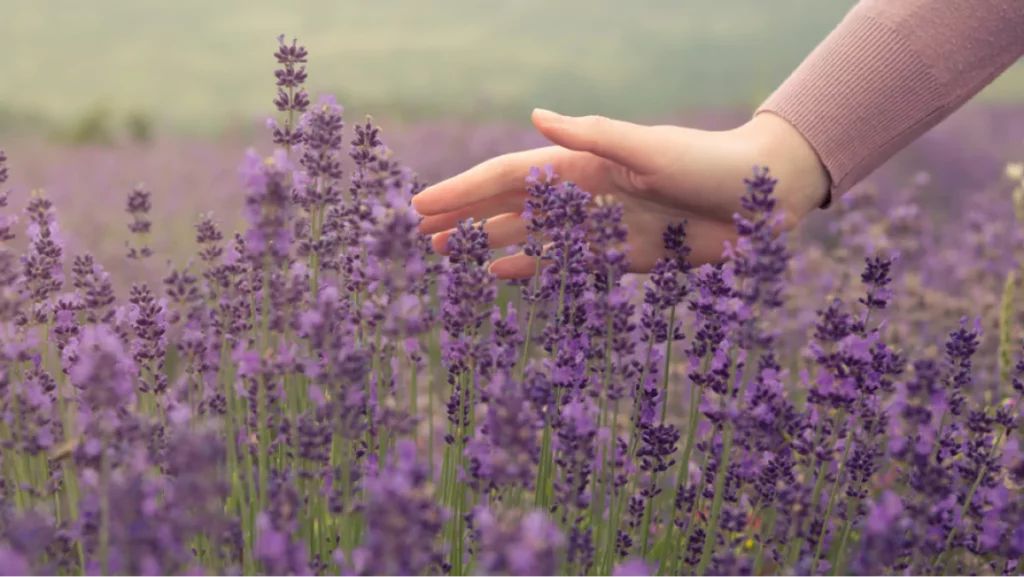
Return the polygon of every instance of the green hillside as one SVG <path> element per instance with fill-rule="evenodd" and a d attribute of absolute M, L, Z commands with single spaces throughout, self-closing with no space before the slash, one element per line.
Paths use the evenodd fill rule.
<path fill-rule="evenodd" d="M 292 2 L 261 0 L 3 0 L 0 17 L 0 108 L 23 119 L 35 114 L 65 122 L 100 104 L 122 112 L 141 111 L 190 130 L 218 127 L 230 119 L 266 113 L 273 92 L 272 53 L 278 33 L 298 36 L 311 50 L 311 84 L 315 91 L 330 90 L 358 111 L 371 110 L 408 116 L 475 115 L 519 118 L 534 105 L 569 112 L 596 112 L 627 117 L 647 117 L 693 107 L 750 105 L 767 94 L 842 17 L 852 0 L 433 0 L 299 0 Z M 990 90 L 988 95 L 1014 99 L 1024 93 L 1024 75 L 1016 71 Z"/>

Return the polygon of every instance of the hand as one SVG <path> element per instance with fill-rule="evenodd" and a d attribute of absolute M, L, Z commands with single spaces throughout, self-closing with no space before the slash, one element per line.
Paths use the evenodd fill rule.
<path fill-rule="evenodd" d="M 763 113 L 737 129 L 726 131 L 706 131 L 670 126 L 644 126 L 595 116 L 571 118 L 536 109 L 531 117 L 536 128 L 556 146 L 508 154 L 490 159 L 461 174 L 425 189 L 413 199 L 413 207 L 424 217 L 419 230 L 432 235 L 434 249 L 443 254 L 448 237 L 459 221 L 471 218 L 484 223 L 492 248 L 499 249 L 526 241 L 526 224 L 520 216 L 526 199 L 525 180 L 531 167 L 552 166 L 559 179 L 572 181 L 593 196 L 610 195 L 622 203 L 629 236 L 631 272 L 648 272 L 664 251 L 662 234 L 670 223 L 686 220 L 693 265 L 721 261 L 725 242 L 737 239 L 732 215 L 741 211 L 740 198 L 745 189 L 743 179 L 750 176 L 755 165 L 767 166 L 779 182 L 776 188 L 777 207 L 785 213 L 785 228 L 791 228 L 826 198 L 829 177 L 811 147 L 791 125 L 771 113 Z M 526 278 L 535 273 L 535 260 L 521 253 L 493 261 L 490 272 L 501 278 Z"/>

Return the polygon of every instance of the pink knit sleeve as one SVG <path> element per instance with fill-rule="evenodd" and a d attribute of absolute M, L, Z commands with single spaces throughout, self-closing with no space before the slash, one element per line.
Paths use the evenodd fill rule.
<path fill-rule="evenodd" d="M 789 121 L 813 146 L 831 176 L 831 197 L 837 197 L 875 170 L 889 158 L 959 108 L 1024 55 L 1024 0 L 862 0 L 756 112 L 771 112 Z"/>

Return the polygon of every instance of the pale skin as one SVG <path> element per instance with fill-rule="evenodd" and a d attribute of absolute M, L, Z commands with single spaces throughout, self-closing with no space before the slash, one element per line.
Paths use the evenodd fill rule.
<path fill-rule="evenodd" d="M 740 127 L 724 131 L 708 131 L 672 126 L 646 126 L 594 116 L 571 118 L 536 109 L 531 117 L 535 128 L 554 145 L 495 157 L 453 177 L 427 188 L 413 199 L 413 207 L 424 217 L 420 231 L 431 236 L 435 250 L 444 254 L 446 242 L 457 223 L 470 218 L 483 224 L 494 249 L 509 247 L 527 240 L 526 224 L 520 216 L 526 199 L 525 180 L 531 167 L 552 166 L 559 179 L 572 181 L 594 196 L 610 196 L 622 203 L 629 234 L 631 272 L 647 273 L 663 253 L 662 234 L 670 223 L 686 220 L 693 265 L 721 261 L 725 243 L 737 239 L 732 215 L 741 211 L 740 198 L 744 191 L 743 179 L 751 176 L 754 165 L 767 166 L 779 182 L 776 188 L 777 205 L 785 215 L 785 228 L 791 229 L 826 199 L 830 177 L 810 145 L 790 123 L 770 113 L 761 113 Z M 537 269 L 535 260 L 520 253 L 495 260 L 489 268 L 498 278 L 510 279 L 531 277 Z"/>

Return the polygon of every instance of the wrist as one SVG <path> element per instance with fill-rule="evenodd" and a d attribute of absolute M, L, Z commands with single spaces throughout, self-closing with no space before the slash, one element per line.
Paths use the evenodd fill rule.
<path fill-rule="evenodd" d="M 810 212 L 824 205 L 829 199 L 831 181 L 828 172 L 815 150 L 793 125 L 781 117 L 769 112 L 761 112 L 735 131 L 748 146 L 754 164 L 768 167 L 773 177 L 779 180 L 776 190 L 781 208 L 787 213 L 787 220 L 794 224 Z"/>

